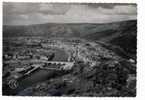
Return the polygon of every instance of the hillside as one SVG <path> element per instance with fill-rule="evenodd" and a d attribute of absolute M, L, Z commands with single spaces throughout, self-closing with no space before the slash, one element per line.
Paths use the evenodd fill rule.
<path fill-rule="evenodd" d="M 96 36 L 96 39 L 102 38 L 102 37 L 111 35 L 111 34 L 122 31 L 123 32 L 128 30 L 128 28 L 136 27 L 136 21 L 134 20 L 131 21 L 117 22 L 113 23 L 99 24 L 79 23 L 77 24 L 58 24 L 54 23 L 40 24 L 32 25 L 16 26 L 12 26 L 4 25 L 3 28 L 3 33 L 4 37 L 9 37 L 14 36 L 12 37 L 19 36 L 46 36 L 50 37 L 51 36 L 55 37 L 59 36 L 64 37 L 84 37 L 90 39 L 95 39 Z"/>
<path fill-rule="evenodd" d="M 4 30 L 3 34 L 4 38 L 3 43 L 3 95 L 34 96 L 94 96 L 101 97 L 106 96 L 113 97 L 111 96 L 122 97 L 126 96 L 129 97 L 136 97 L 136 50 L 137 42 L 136 38 L 137 36 L 137 32 L 136 21 L 125 21 L 123 22 L 101 24 L 47 24 L 23 26 L 4 26 Z M 59 65 L 52 63 L 53 61 L 57 61 Z M 65 61 L 71 65 L 66 65 Z M 22 70 L 21 73 L 17 70 Z M 16 80 L 15 76 L 19 77 Z"/>
<path fill-rule="evenodd" d="M 71 23 L 65 24 L 47 23 L 45 24 L 27 25 L 23 26 L 8 26 L 4 25 L 3 28 L 3 36 L 6 37 L 14 37 L 33 36 L 50 37 L 77 37 L 82 38 L 93 41 L 101 41 L 115 45 L 120 47 L 124 49 L 127 53 L 136 54 L 136 48 L 137 26 L 136 28 L 137 21 L 135 20 L 132 20 L 128 21 L 116 22 L 112 23 L 98 24 L 80 23 L 76 24 Z"/>

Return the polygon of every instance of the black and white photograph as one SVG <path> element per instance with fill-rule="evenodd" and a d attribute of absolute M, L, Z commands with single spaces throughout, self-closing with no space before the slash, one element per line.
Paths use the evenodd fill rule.
<path fill-rule="evenodd" d="M 2 2 L 3 16 L 2 32 L 3 36 L 2 45 L 3 43 L 2 52 L 2 96 L 33 96 L 56 97 L 136 97 L 137 91 L 136 93 L 137 88 L 136 84 L 137 80 L 137 9 L 137 3 L 65 3 L 31 2 Z"/>

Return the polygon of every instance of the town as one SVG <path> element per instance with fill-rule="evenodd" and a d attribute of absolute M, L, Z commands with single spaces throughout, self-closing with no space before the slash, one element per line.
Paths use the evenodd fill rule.
<path fill-rule="evenodd" d="M 10 95 L 18 92 L 25 88 L 34 84 L 33 82 L 37 81 L 40 82 L 39 78 L 40 79 L 42 79 L 46 80 L 45 77 L 50 78 L 58 75 L 62 75 L 66 73 L 71 72 L 77 65 L 79 69 L 81 64 L 85 65 L 83 69 L 87 67 L 88 71 L 91 69 L 96 68 L 96 66 L 102 66 L 102 61 L 106 61 L 107 63 L 108 68 L 114 68 L 119 65 L 119 61 L 123 60 L 122 59 L 121 57 L 117 55 L 113 52 L 101 46 L 101 44 L 89 41 L 87 41 L 83 39 L 73 38 L 69 39 L 59 38 L 45 38 L 37 37 L 33 38 L 29 37 L 22 37 L 24 38 L 18 37 L 20 38 L 10 38 L 4 39 L 3 67 L 3 87 L 4 85 L 3 89 L 10 88 L 6 90 L 10 90 Z M 9 94 L 9 91 L 5 91 L 5 94 Z M 28 86 L 24 83 L 30 83 Z M 39 74 L 36 77 L 35 74 Z M 34 79 L 37 77 L 39 77 L 38 79 Z M 42 74 L 43 72 L 44 76 Z"/>

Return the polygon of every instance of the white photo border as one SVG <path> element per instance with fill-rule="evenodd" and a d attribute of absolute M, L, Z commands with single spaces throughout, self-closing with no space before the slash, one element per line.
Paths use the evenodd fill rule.
<path fill-rule="evenodd" d="M 25 99 L 29 100 L 33 99 L 32 100 L 44 99 L 42 100 L 58 100 L 56 99 L 63 100 L 75 100 L 73 99 L 80 100 L 89 100 L 87 99 L 96 100 L 96 99 L 103 100 L 120 100 L 124 99 L 126 100 L 139 99 L 144 100 L 145 98 L 145 80 L 144 76 L 145 66 L 144 68 L 145 63 L 144 58 L 145 60 L 145 52 L 144 54 L 145 48 L 145 29 L 145 15 L 144 11 L 145 7 L 145 3 L 144 0 L 3 0 L 1 1 L 0 2 L 0 13 L 1 17 L 0 22 L 0 33 L 1 31 L 0 38 L 1 43 L 0 46 L 0 65 L 1 66 L 0 73 L 0 77 L 2 77 L 2 41 L 3 43 L 2 34 L 2 24 L 3 20 L 2 15 L 2 6 L 3 2 L 48 2 L 57 3 L 55 2 L 64 3 L 133 3 L 137 4 L 138 12 L 137 10 L 138 14 L 137 21 L 138 21 L 137 28 L 138 29 L 137 36 L 137 96 L 135 97 L 100 97 L 41 97 L 35 96 L 37 97 L 27 96 L 8 96 L 2 96 L 2 80 L 1 78 L 0 87 L 1 100 L 12 100 L 10 99 L 19 100 L 25 100 Z"/>

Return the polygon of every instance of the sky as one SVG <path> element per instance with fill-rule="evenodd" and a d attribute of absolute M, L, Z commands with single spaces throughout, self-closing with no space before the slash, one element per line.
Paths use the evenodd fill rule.
<path fill-rule="evenodd" d="M 121 21 L 128 20 L 132 20 L 137 19 L 137 5 L 135 4 L 105 4 L 85 3 L 76 3 L 78 4 L 72 3 L 31 3 L 9 2 L 4 2 L 3 5 L 3 24 L 6 25 L 28 25 L 33 24 L 52 23 L 107 23 Z"/>

